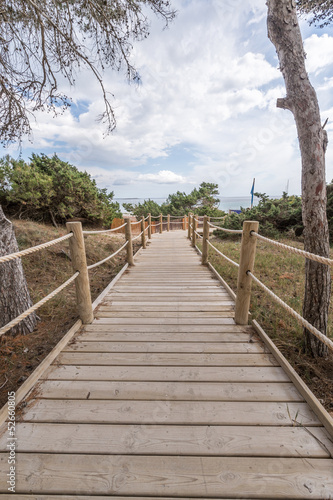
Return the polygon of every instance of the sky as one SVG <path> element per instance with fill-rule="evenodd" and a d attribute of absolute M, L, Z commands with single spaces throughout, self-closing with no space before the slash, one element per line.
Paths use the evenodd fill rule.
<path fill-rule="evenodd" d="M 171 0 L 178 14 L 168 28 L 163 30 L 163 23 L 151 14 L 151 33 L 146 40 L 134 44 L 132 60 L 142 79 L 142 84 L 129 84 L 124 73 L 107 70 L 103 76 L 105 86 L 113 95 L 111 101 L 118 125 L 111 135 L 104 137 L 105 128 L 95 120 L 103 110 L 103 103 L 98 84 L 89 71 L 83 71 L 77 75 L 75 88 L 68 91 L 74 102 L 72 109 L 55 118 L 48 114 L 38 113 L 33 124 L 33 142 L 24 141 L 22 155 L 27 160 L 32 152 L 58 156 L 90 174 L 96 181 L 98 186 L 114 192 L 116 198 L 164 198 L 178 190 L 189 192 L 203 182 L 218 183 L 221 197 L 249 196 L 254 177 L 256 181 L 255 190 L 273 196 L 281 195 L 289 185 L 288 194 L 301 194 L 301 163 L 295 123 L 291 111 L 276 109 L 276 99 L 285 96 L 285 88 L 275 49 L 267 37 L 265 0 Z M 300 19 L 310 79 L 317 92 L 323 122 L 329 118 L 326 128 L 330 137 L 333 131 L 333 27 L 322 29 L 309 26 L 305 19 Z M 333 179 L 333 141 L 328 145 L 326 170 L 328 183 Z M 16 158 L 19 153 L 12 145 L 7 152 Z"/>

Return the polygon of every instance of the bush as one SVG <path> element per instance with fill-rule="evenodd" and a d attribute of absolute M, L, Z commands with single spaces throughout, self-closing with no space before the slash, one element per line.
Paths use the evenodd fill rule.
<path fill-rule="evenodd" d="M 271 199 L 265 194 L 257 193 L 254 195 L 260 198 L 259 204 L 251 209 L 242 209 L 240 214 L 233 213 L 227 216 L 223 223 L 223 227 L 231 229 L 242 229 L 244 220 L 255 220 L 259 222 L 260 226 L 260 233 L 269 237 L 277 238 L 281 235 L 291 231 L 295 234 L 299 235 L 303 232 L 301 198 L 297 196 L 288 196 L 284 193 L 282 199 Z M 213 233 L 218 237 L 225 238 L 227 233 L 217 230 Z"/>
<path fill-rule="evenodd" d="M 95 182 L 87 172 L 81 172 L 74 166 L 60 160 L 55 154 L 51 159 L 43 154 L 39 156 L 33 154 L 29 164 L 21 160 L 15 160 L 7 156 L 0 160 L 0 201 L 7 213 L 20 218 L 28 218 L 36 221 L 51 222 L 55 225 L 58 221 L 62 223 L 71 218 L 80 218 L 95 223 L 110 224 L 114 217 L 121 217 L 120 207 L 118 203 L 112 202 L 113 192 L 107 193 L 106 189 L 99 189 Z"/>

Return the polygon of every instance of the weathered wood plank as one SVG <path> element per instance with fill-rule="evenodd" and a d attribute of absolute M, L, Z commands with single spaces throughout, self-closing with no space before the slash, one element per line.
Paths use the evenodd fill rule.
<path fill-rule="evenodd" d="M 278 458 L 212 457 L 185 457 L 108 455 L 30 454 L 20 454 L 20 473 L 17 478 L 17 493 L 24 492 L 28 489 L 37 492 L 71 494 L 81 494 L 93 491 L 100 494 L 178 496 L 236 497 L 240 492 L 248 497 L 305 499 L 309 498 L 330 498 L 333 494 L 333 476 L 332 461 L 327 459 Z M 2 454 L 0 460 L 0 491 L 6 491 L 7 454 Z"/>
<path fill-rule="evenodd" d="M 109 423 L 152 424 L 161 423 L 185 425 L 193 424 L 200 425 L 243 425 L 294 426 L 294 418 L 304 426 L 319 426 L 320 422 L 306 403 L 300 402 L 277 403 L 273 402 L 255 402 L 167 401 L 141 401 L 125 400 L 119 401 L 101 400 L 97 403 L 92 400 L 49 400 L 41 399 L 32 404 L 28 404 L 23 415 L 24 421 L 45 422 Z"/>
<path fill-rule="evenodd" d="M 204 343 L 231 343 L 252 342 L 258 342 L 257 337 L 246 333 L 237 332 L 235 333 L 213 333 L 207 332 L 203 333 L 189 332 L 185 333 L 137 332 L 127 332 L 101 331 L 99 328 L 88 332 L 86 331 L 82 332 L 78 338 L 79 344 L 86 342 L 160 342 L 170 342 L 177 344 L 178 342 L 185 343 L 199 342 Z"/>
<path fill-rule="evenodd" d="M 259 354 L 255 353 L 251 354 L 190 354 L 166 353 L 98 353 L 73 352 L 62 352 L 57 359 L 58 364 L 89 365 L 148 365 L 152 366 L 156 365 L 173 366 L 214 366 L 218 367 L 223 366 L 278 366 L 276 360 L 270 354 Z"/>
<path fill-rule="evenodd" d="M 174 382 L 101 382 L 71 381 L 45 381 L 38 387 L 38 398 L 51 399 L 132 400 L 167 400 L 190 401 L 271 401 L 275 402 L 300 401 L 304 400 L 292 383 L 224 383 Z"/>
<path fill-rule="evenodd" d="M 320 427 L 312 427 L 310 431 L 301 427 L 285 427 L 203 426 L 136 425 L 74 424 L 58 424 L 54 433 L 54 424 L 19 423 L 16 428 L 17 446 L 17 452 L 54 453 L 90 453 L 103 454 L 156 455 L 247 456 L 323 458 L 329 458 L 333 446 L 325 430 Z M 7 443 L 4 436 L 0 441 L 0 448 L 5 449 Z"/>
<path fill-rule="evenodd" d="M 61 380 L 110 381 L 114 380 L 143 381 L 174 381 L 223 382 L 288 382 L 289 378 L 280 367 L 255 367 L 251 366 L 247 367 L 211 367 L 207 366 L 199 367 L 195 366 L 191 367 L 157 366 L 103 366 L 69 365 L 60 365 L 56 364 L 50 368 L 44 377 L 50 380 Z"/>
<path fill-rule="evenodd" d="M 70 352 L 123 353 L 180 353 L 184 354 L 189 353 L 218 353 L 222 354 L 239 353 L 263 353 L 264 351 L 261 344 L 252 342 L 240 343 L 204 343 L 200 342 L 196 343 L 158 342 L 122 342 L 98 341 L 92 342 L 77 341 L 65 347 L 62 352 Z"/>
<path fill-rule="evenodd" d="M 231 323 L 215 325 L 206 324 L 204 325 L 167 325 L 163 324 L 157 325 L 126 325 L 110 324 L 107 319 L 100 318 L 102 319 L 95 320 L 92 325 L 85 325 L 83 331 L 88 332 L 93 332 L 104 331 L 122 333 L 147 333 L 151 332 L 158 333 L 202 333 L 204 338 L 206 333 L 242 333 L 250 331 Z"/>
<path fill-rule="evenodd" d="M 131 311 L 127 312 L 109 308 L 100 308 L 96 311 L 95 316 L 97 318 L 132 318 L 139 319 L 148 318 L 146 319 L 155 318 L 161 318 L 159 319 L 179 317 L 183 319 L 190 318 L 206 318 L 206 321 L 209 321 L 213 318 L 234 318 L 234 308 L 230 307 L 223 311 L 223 313 L 219 311 L 215 312 L 209 311 L 200 311 L 186 312 L 175 310 L 167 312 L 161 311 L 144 311 L 140 312 L 136 311 Z"/>
<path fill-rule="evenodd" d="M 171 313 L 175 312 L 180 313 L 185 313 L 194 312 L 198 314 L 202 312 L 206 313 L 218 313 L 222 316 L 221 312 L 230 311 L 233 309 L 234 303 L 231 301 L 226 301 L 218 305 L 204 305 L 200 303 L 184 303 L 184 305 L 168 303 L 170 305 L 162 304 L 156 304 L 150 305 L 145 302 L 141 303 L 130 302 L 127 306 L 120 302 L 114 302 L 109 303 L 105 302 L 97 309 L 102 312 L 106 312 L 127 313 L 141 313 L 156 312 L 160 313 L 164 312 Z"/>
<path fill-rule="evenodd" d="M 123 325 L 121 324 L 132 325 L 187 325 L 192 326 L 207 325 L 234 324 L 234 320 L 228 317 L 214 318 L 186 318 L 179 316 L 180 317 L 176 317 L 160 318 L 128 318 L 124 317 L 116 318 L 98 317 L 99 321 L 108 324 Z M 95 320 L 93 324 L 95 324 Z"/>

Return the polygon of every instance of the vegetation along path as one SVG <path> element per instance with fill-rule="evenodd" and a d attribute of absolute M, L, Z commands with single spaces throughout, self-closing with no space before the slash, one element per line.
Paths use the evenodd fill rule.
<path fill-rule="evenodd" d="M 67 499 L 82 498 L 130 497 L 143 498 L 289 498 L 333 498 L 333 447 L 330 435 L 299 389 L 280 365 L 276 356 L 250 327 L 237 326 L 234 321 L 234 301 L 220 282 L 201 261 L 182 230 L 153 235 L 152 243 L 136 257 L 135 263 L 107 293 L 96 311 L 93 323 L 82 328 L 61 351 L 25 401 L 17 425 L 17 474 L 16 493 L 9 498 Z M 0 498 L 8 498 L 7 481 L 8 466 L 7 429 L 7 423 L 1 428 Z"/>

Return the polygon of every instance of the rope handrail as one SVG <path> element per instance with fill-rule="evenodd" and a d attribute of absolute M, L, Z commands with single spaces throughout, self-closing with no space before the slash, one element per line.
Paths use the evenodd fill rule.
<path fill-rule="evenodd" d="M 9 261 L 14 260 L 23 256 L 31 254 L 49 247 L 73 237 L 73 233 L 68 233 L 68 234 L 64 236 L 59 238 L 37 246 L 31 247 L 27 249 L 0 257 L 0 263 Z"/>
<path fill-rule="evenodd" d="M 235 262 L 231 259 L 218 250 L 214 245 L 213 246 L 209 240 L 207 240 L 208 245 L 209 245 L 220 255 L 226 260 L 230 263 L 237 267 L 239 267 L 239 264 Z"/>
<path fill-rule="evenodd" d="M 203 239 L 203 235 L 202 237 L 197 231 L 194 231 L 197 236 L 202 239 Z"/>
<path fill-rule="evenodd" d="M 101 265 L 109 260 L 115 256 L 128 245 L 128 241 L 126 241 L 125 244 L 121 247 L 115 252 L 109 256 L 102 260 L 96 263 L 86 267 L 88 268 L 86 269 L 90 270 Z"/>
<path fill-rule="evenodd" d="M 74 275 L 56 289 L 37 303 L 31 307 L 14 319 L 0 329 L 0 337 L 4 334 L 19 323 L 28 316 L 54 297 L 70 284 L 81 274 L 77 271 Z"/>
<path fill-rule="evenodd" d="M 170 218 L 179 218 L 177 219 L 181 218 L 184 218 L 186 216 L 184 215 L 176 216 L 170 215 Z"/>
<path fill-rule="evenodd" d="M 237 234 L 242 234 L 243 232 L 243 230 L 233 230 L 225 228 L 218 226 L 215 225 L 209 222 L 208 221 L 208 225 L 214 228 L 221 230 L 225 232 Z"/>
<path fill-rule="evenodd" d="M 152 220 L 154 218 L 155 219 L 159 219 L 160 216 L 151 216 Z"/>
<path fill-rule="evenodd" d="M 93 231 L 83 231 L 84 236 L 85 235 L 98 234 L 108 233 L 116 231 L 120 229 L 121 229 L 126 226 L 126 223 L 125 223 L 121 225 L 121 226 L 107 230 Z"/>
<path fill-rule="evenodd" d="M 134 241 L 140 237 L 141 237 L 144 231 L 142 231 L 139 235 L 133 238 L 132 237 L 132 241 Z"/>
<path fill-rule="evenodd" d="M 149 219 L 149 215 L 144 218 L 145 221 Z"/>
<path fill-rule="evenodd" d="M 137 221 L 135 221 L 134 223 L 134 221 L 129 224 L 133 225 L 136 225 L 141 223 L 141 220 Z"/>
<path fill-rule="evenodd" d="M 144 232 L 148 231 L 149 227 L 151 226 L 149 225 L 145 228 Z"/>
<path fill-rule="evenodd" d="M 312 325 L 293 309 L 275 294 L 254 275 L 249 271 L 247 271 L 247 275 L 252 277 L 251 278 L 278 303 L 285 309 L 294 317 L 308 330 L 326 345 L 333 351 L 333 342 L 327 337 Z"/>
<path fill-rule="evenodd" d="M 284 244 L 274 240 L 272 240 L 259 234 L 254 231 L 251 231 L 251 235 L 257 237 L 257 238 L 272 244 L 276 246 L 290 251 L 293 253 L 304 256 L 304 257 L 309 259 L 326 265 L 333 266 L 333 260 L 329 258 L 323 257 L 291 246 L 287 245 Z"/>

